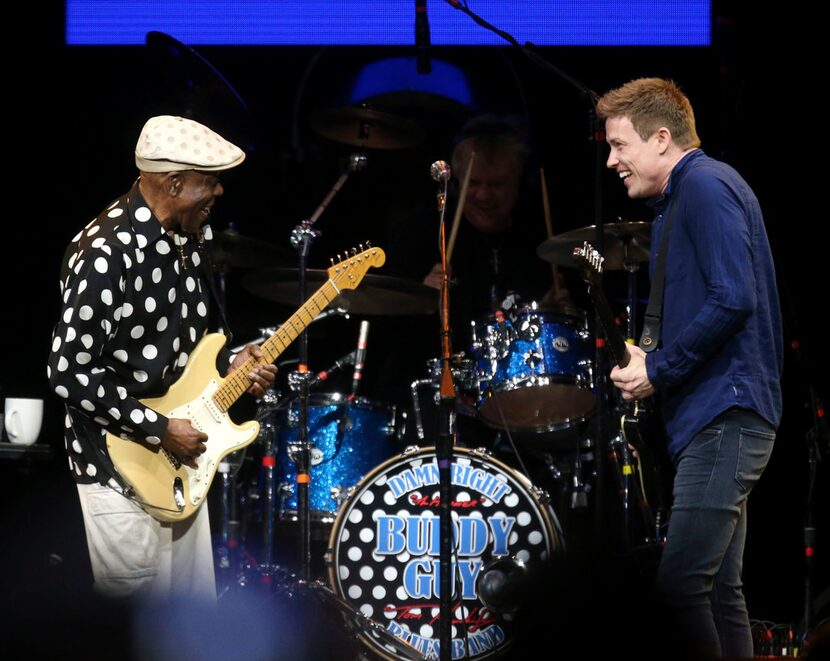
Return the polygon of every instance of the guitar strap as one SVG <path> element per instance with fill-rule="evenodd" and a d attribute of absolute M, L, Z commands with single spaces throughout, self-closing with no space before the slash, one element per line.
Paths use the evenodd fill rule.
<path fill-rule="evenodd" d="M 225 346 L 229 346 L 232 342 L 233 335 L 228 324 L 223 304 L 217 292 L 214 280 L 214 269 L 212 260 L 210 256 L 210 251 L 205 248 L 203 233 L 199 233 L 197 240 L 197 248 L 203 259 L 200 263 L 199 267 L 207 282 L 221 320 L 223 332 L 227 338 Z"/>
<path fill-rule="evenodd" d="M 668 241 L 671 228 L 679 205 L 680 199 L 679 190 L 677 196 L 673 201 L 661 237 L 660 248 L 657 257 L 656 267 L 652 281 L 647 308 L 644 317 L 643 329 L 638 346 L 646 353 L 656 350 L 660 340 L 664 291 L 665 262 L 669 244 Z"/>

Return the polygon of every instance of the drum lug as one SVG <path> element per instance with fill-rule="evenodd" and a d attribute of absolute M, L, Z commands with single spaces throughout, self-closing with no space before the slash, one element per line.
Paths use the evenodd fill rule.
<path fill-rule="evenodd" d="M 534 341 L 538 339 L 541 334 L 542 323 L 538 315 L 533 314 L 528 316 L 527 318 L 520 323 L 519 329 L 517 334 L 520 339 L 528 341 Z"/>
<path fill-rule="evenodd" d="M 405 447 L 401 455 L 404 457 L 414 454 L 420 451 L 420 447 L 416 445 L 412 445 Z"/>
<path fill-rule="evenodd" d="M 547 491 L 535 485 L 531 485 L 530 490 L 533 496 L 537 501 L 543 505 L 548 505 L 552 502 L 550 496 Z"/>
<path fill-rule="evenodd" d="M 353 487 L 343 489 L 342 485 L 336 485 L 331 487 L 330 488 L 331 497 L 337 505 L 337 509 L 339 510 L 343 503 L 346 501 L 353 491 Z"/>
<path fill-rule="evenodd" d="M 488 457 L 492 456 L 492 452 L 488 449 L 482 446 L 469 450 L 470 454 L 479 457 Z"/>
<path fill-rule="evenodd" d="M 524 361 L 526 365 L 533 369 L 542 362 L 543 357 L 538 351 L 534 350 L 530 350 L 524 354 Z"/>
<path fill-rule="evenodd" d="M 298 443 L 289 443 L 286 448 L 288 457 L 292 462 L 296 464 L 300 454 L 302 450 L 302 445 Z"/>

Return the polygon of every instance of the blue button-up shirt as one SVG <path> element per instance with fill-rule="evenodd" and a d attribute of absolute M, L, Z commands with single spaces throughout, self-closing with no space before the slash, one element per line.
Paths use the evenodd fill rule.
<path fill-rule="evenodd" d="M 663 196 L 651 201 L 656 214 L 652 229 L 650 271 L 653 277 L 663 229 L 675 203 L 679 203 L 670 233 L 666 265 L 662 331 L 659 350 L 647 355 L 646 366 L 649 379 L 660 394 L 670 453 L 675 457 L 697 433 L 722 412 L 734 406 L 752 410 L 777 427 L 782 411 L 780 380 L 783 363 L 783 345 L 780 310 L 773 262 L 758 200 L 744 179 L 731 167 L 696 150 L 684 156 L 674 168 Z"/>

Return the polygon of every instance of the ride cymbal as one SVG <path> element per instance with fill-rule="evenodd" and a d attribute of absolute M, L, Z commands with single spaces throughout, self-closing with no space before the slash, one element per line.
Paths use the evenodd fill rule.
<path fill-rule="evenodd" d="M 347 144 L 364 148 L 383 149 L 402 149 L 414 146 L 423 141 L 426 132 L 414 120 L 364 107 L 346 107 L 317 110 L 310 118 L 310 124 L 313 130 L 324 137 Z"/>
<path fill-rule="evenodd" d="M 400 278 L 371 274 L 364 276 L 356 289 L 345 290 L 331 302 L 332 306 L 345 308 L 350 314 L 377 315 L 400 315 L 431 314 L 438 309 L 438 291 L 421 283 Z M 244 288 L 256 296 L 287 305 L 297 305 L 299 297 L 298 288 L 299 270 L 290 268 L 276 268 L 247 272 L 240 281 Z M 328 281 L 328 274 L 326 270 L 309 269 L 306 274 L 307 290 L 309 295 Z"/>
<path fill-rule="evenodd" d="M 296 261 L 296 254 L 288 247 L 283 248 L 267 242 L 242 235 L 232 228 L 221 231 L 213 231 L 213 248 L 212 259 L 217 269 L 221 270 L 228 267 L 237 268 L 270 268 L 279 265 L 287 265 Z"/>
<path fill-rule="evenodd" d="M 647 263 L 649 256 L 651 223 L 642 221 L 627 221 L 603 225 L 603 248 L 602 253 L 605 260 L 603 266 L 605 270 L 623 270 L 627 264 Z M 573 249 L 582 245 L 584 241 L 595 242 L 597 235 L 597 225 L 591 225 L 556 235 L 542 242 L 537 248 L 537 254 L 541 259 L 563 267 L 574 268 Z"/>

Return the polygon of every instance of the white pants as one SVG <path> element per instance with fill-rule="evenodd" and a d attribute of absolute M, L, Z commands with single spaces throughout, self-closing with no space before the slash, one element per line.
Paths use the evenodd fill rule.
<path fill-rule="evenodd" d="M 206 500 L 195 514 L 182 521 L 174 522 L 161 522 L 153 518 L 137 505 L 113 489 L 96 484 L 77 484 L 96 591 L 107 596 L 118 597 L 138 595 L 164 599 L 184 595 L 215 601 L 216 595 L 213 554 L 207 504 Z"/>

